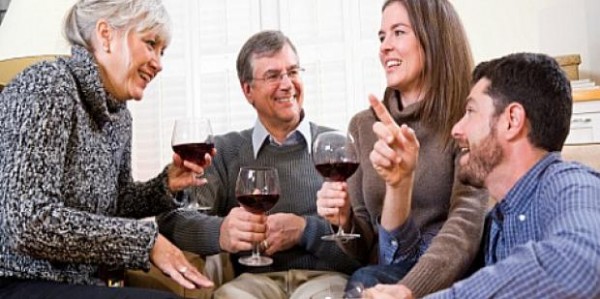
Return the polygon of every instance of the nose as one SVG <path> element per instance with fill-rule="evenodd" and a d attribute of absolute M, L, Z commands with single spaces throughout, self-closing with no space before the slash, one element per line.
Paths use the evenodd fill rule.
<path fill-rule="evenodd" d="M 463 117 L 454 125 L 451 131 L 451 136 L 455 139 L 459 139 L 464 134 L 463 132 L 463 128 L 462 128 L 464 117 Z"/>
<path fill-rule="evenodd" d="M 383 38 L 383 39 L 380 44 L 380 52 L 384 53 L 388 51 L 392 48 L 391 45 L 391 43 L 389 41 L 388 35 L 385 35 Z"/>
<path fill-rule="evenodd" d="M 159 54 L 161 53 L 156 53 L 155 52 L 154 57 L 152 57 L 149 63 L 149 65 L 153 70 L 155 73 L 155 75 L 162 71 L 162 60 L 161 62 L 162 56 Z"/>
<path fill-rule="evenodd" d="M 293 85 L 292 79 L 291 79 L 287 73 L 282 73 L 280 76 L 280 82 L 279 87 L 283 89 L 288 89 L 292 87 Z"/>

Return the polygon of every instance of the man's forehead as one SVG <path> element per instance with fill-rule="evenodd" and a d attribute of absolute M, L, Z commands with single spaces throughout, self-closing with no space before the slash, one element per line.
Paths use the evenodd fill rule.
<path fill-rule="evenodd" d="M 471 91 L 467 100 L 469 102 L 480 101 L 489 96 L 487 93 L 488 89 L 491 85 L 491 81 L 488 79 L 484 77 L 476 82 L 471 89 Z"/>

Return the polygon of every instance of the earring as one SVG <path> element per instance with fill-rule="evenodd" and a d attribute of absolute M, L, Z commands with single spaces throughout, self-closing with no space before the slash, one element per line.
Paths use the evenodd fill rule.
<path fill-rule="evenodd" d="M 112 52 L 110 51 L 110 47 L 108 45 L 104 45 L 104 47 L 103 47 L 105 52 L 108 53 Z"/>

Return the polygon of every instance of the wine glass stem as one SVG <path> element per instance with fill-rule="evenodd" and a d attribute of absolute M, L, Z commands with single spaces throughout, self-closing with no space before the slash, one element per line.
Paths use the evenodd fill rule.
<path fill-rule="evenodd" d="M 256 259 L 256 260 L 260 259 L 260 249 L 259 242 L 254 242 L 253 245 L 252 255 L 252 259 Z"/>
<path fill-rule="evenodd" d="M 336 235 L 340 236 L 345 234 L 344 233 L 342 226 L 341 219 L 341 212 L 342 211 L 338 212 L 338 227 Z"/>

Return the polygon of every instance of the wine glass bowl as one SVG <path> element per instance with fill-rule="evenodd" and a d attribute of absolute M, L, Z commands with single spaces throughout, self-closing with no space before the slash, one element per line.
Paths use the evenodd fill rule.
<path fill-rule="evenodd" d="M 327 181 L 344 182 L 355 173 L 359 166 L 357 151 L 354 140 L 350 134 L 345 133 L 338 131 L 329 131 L 319 134 L 316 138 L 313 144 L 312 154 L 313 162 L 317 170 Z M 329 235 L 322 236 L 321 239 L 330 241 L 337 240 L 345 241 L 360 237 L 358 234 L 345 233 L 340 225 L 337 232 Z M 340 215 L 338 212 L 338 223 L 340 223 L 339 219 Z"/>
<path fill-rule="evenodd" d="M 179 155 L 184 160 L 189 161 L 201 166 L 205 166 L 205 156 L 213 151 L 214 147 L 213 136 L 211 125 L 209 119 L 203 118 L 190 118 L 188 119 L 181 119 L 175 121 L 171 142 L 173 151 Z"/>
<path fill-rule="evenodd" d="M 235 191 L 236 197 L 241 206 L 246 210 L 255 214 L 264 214 L 272 208 L 278 202 L 280 191 L 278 174 L 276 168 L 266 167 L 242 167 L 238 174 Z M 255 242 L 253 245 L 252 256 L 238 258 L 240 263 L 247 266 L 266 266 L 274 263 L 271 258 L 260 255 L 259 244 Z"/>

